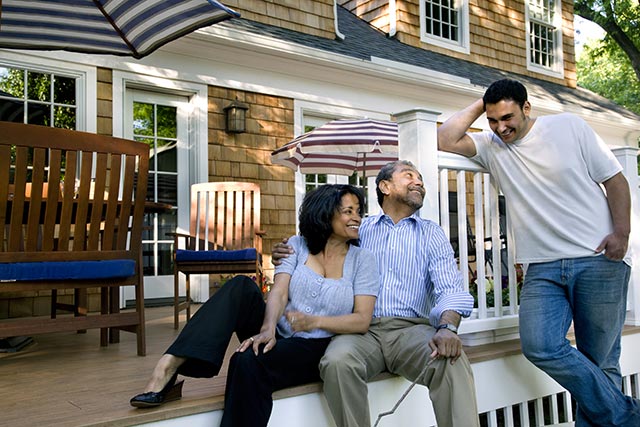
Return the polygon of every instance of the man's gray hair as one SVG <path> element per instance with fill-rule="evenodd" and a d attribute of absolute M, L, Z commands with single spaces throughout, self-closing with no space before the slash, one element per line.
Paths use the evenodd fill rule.
<path fill-rule="evenodd" d="M 379 188 L 379 183 L 384 180 L 390 180 L 394 172 L 398 166 L 408 166 L 414 169 L 417 169 L 415 165 L 411 162 L 407 160 L 396 160 L 396 161 L 388 163 L 381 168 L 376 178 L 376 189 L 377 201 L 381 207 L 385 196 Z"/>

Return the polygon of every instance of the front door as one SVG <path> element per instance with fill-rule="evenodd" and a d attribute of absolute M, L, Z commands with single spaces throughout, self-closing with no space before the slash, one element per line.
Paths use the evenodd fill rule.
<path fill-rule="evenodd" d="M 143 142 L 149 146 L 150 154 L 149 176 L 147 200 L 171 205 L 170 209 L 145 213 L 143 240 L 144 293 L 146 304 L 166 304 L 173 299 L 173 266 L 172 261 L 173 237 L 167 234 L 175 232 L 178 226 L 188 226 L 189 193 L 188 116 L 188 97 L 137 90 L 128 90 L 125 99 L 125 138 Z M 125 290 L 125 302 L 133 299 L 133 288 Z"/>

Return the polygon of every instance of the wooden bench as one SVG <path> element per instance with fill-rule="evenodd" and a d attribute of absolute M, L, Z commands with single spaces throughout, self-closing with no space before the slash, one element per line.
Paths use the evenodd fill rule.
<path fill-rule="evenodd" d="M 0 319 L 0 338 L 96 328 L 101 328 L 101 345 L 119 341 L 119 329 L 137 334 L 137 353 L 145 356 L 144 304 L 141 247 L 143 219 L 148 178 L 149 148 L 144 143 L 88 133 L 33 125 L 0 122 L 0 224 L 4 224 L 0 229 L 0 293 L 44 290 L 76 289 L 101 288 L 100 314 L 56 316 L 54 310 L 51 317 L 24 317 Z M 119 309 L 119 287 L 128 285 L 135 286 L 135 311 L 121 313 Z"/>

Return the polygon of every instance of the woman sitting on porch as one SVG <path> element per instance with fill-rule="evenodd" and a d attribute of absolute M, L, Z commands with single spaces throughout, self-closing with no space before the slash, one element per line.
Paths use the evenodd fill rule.
<path fill-rule="evenodd" d="M 225 407 L 221 426 L 266 426 L 272 410 L 272 393 L 277 390 L 320 380 L 318 364 L 332 336 L 345 333 L 363 333 L 368 330 L 379 286 L 379 274 L 374 254 L 358 246 L 358 230 L 363 212 L 364 196 L 360 189 L 349 185 L 325 185 L 306 194 L 299 213 L 300 235 L 288 239 L 295 252 L 276 267 L 273 285 L 265 305 L 262 294 L 254 282 L 246 276 L 237 276 L 229 281 L 198 310 L 156 365 L 145 391 L 130 400 L 131 405 L 141 408 L 158 406 L 168 401 L 180 398 L 183 381 L 176 383 L 177 374 L 193 377 L 213 377 L 219 373 L 231 336 L 235 331 L 241 342 L 230 362 L 225 391 Z"/>

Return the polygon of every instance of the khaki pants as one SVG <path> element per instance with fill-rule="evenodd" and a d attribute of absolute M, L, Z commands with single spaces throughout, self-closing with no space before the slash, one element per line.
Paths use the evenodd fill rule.
<path fill-rule="evenodd" d="M 368 333 L 361 335 L 341 335 L 334 337 L 320 363 L 320 372 L 324 382 L 324 390 L 331 412 L 338 427 L 371 427 L 367 390 L 367 381 L 385 370 L 403 377 L 410 381 L 414 381 L 428 362 L 432 351 L 428 344 L 435 332 L 426 319 L 414 318 L 379 318 L 373 320 Z M 473 427 L 479 425 L 473 374 L 467 357 L 464 353 L 453 366 L 449 360 L 441 359 L 431 364 L 418 383 L 428 387 L 436 418 L 439 427 Z"/>

